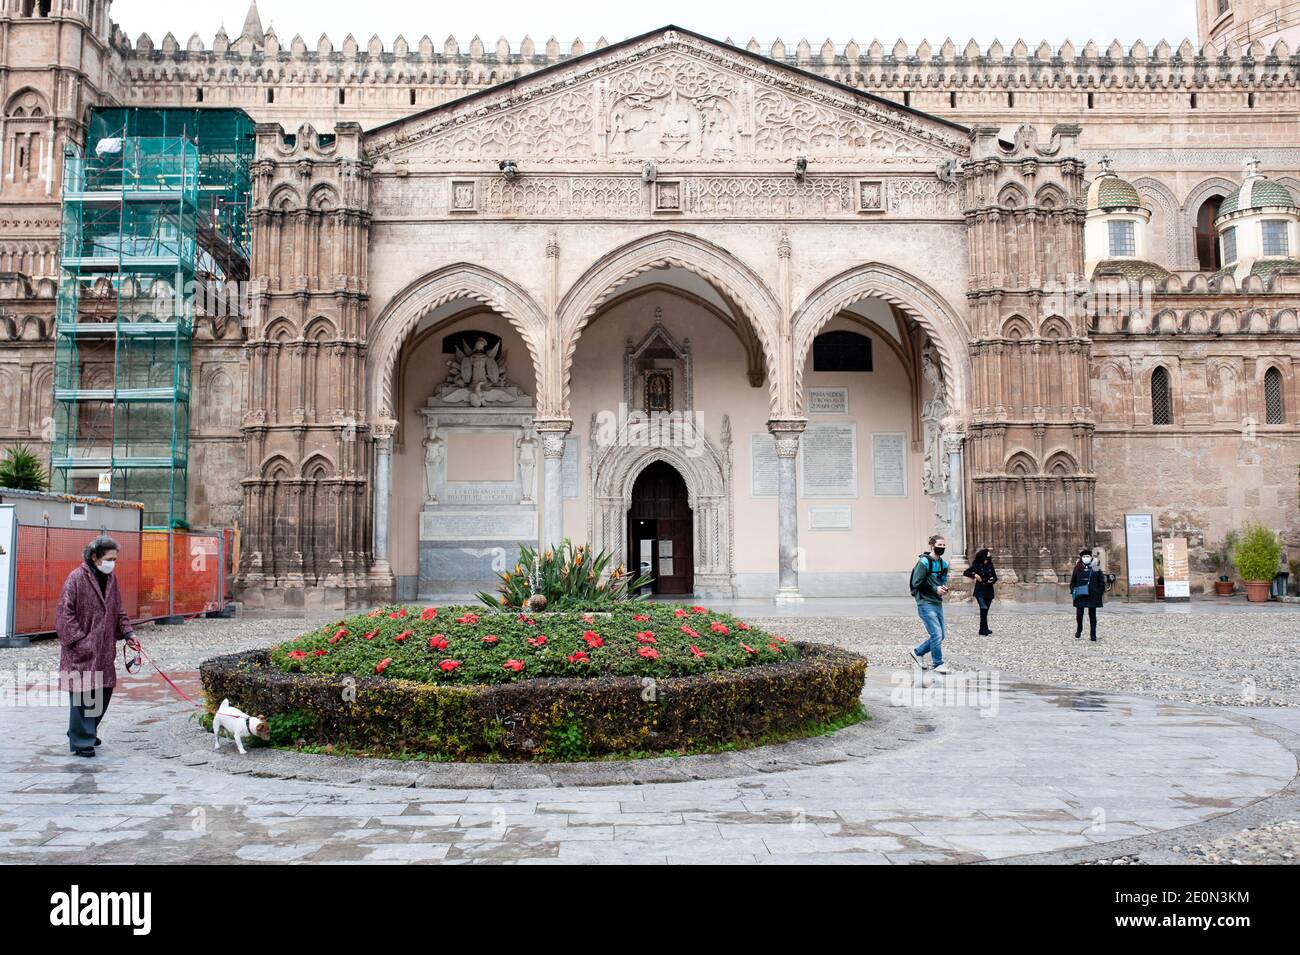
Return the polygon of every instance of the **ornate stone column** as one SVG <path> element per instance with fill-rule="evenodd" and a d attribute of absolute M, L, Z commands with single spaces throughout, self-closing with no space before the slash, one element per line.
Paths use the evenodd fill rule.
<path fill-rule="evenodd" d="M 775 441 L 778 469 L 778 590 L 775 598 L 777 602 L 800 602 L 803 598 L 799 590 L 798 574 L 800 553 L 798 543 L 797 478 L 796 458 L 798 453 L 800 436 L 806 425 L 806 419 L 773 419 L 768 421 L 768 427 Z"/>
<path fill-rule="evenodd" d="M 557 546 L 564 539 L 563 514 L 564 503 L 563 488 L 563 459 L 567 435 L 573 422 L 565 419 L 536 419 L 534 425 L 542 440 L 544 461 L 543 484 L 544 505 L 541 543 L 544 548 Z"/>
<path fill-rule="evenodd" d="M 384 582 L 391 581 L 393 576 L 389 555 L 389 508 L 391 497 L 391 461 L 393 438 L 396 422 L 388 419 L 374 422 L 371 429 L 374 442 L 373 525 L 373 562 L 371 571 L 372 578 Z"/>
<path fill-rule="evenodd" d="M 953 431 L 944 434 L 944 442 L 948 458 L 949 497 L 950 501 L 949 554 L 954 555 L 966 555 L 964 485 L 963 460 L 964 433 Z"/>

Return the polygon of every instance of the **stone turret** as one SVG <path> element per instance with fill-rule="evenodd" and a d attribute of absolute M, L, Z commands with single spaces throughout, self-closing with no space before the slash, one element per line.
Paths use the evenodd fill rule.
<path fill-rule="evenodd" d="M 1149 224 L 1153 213 L 1144 206 L 1135 186 L 1115 173 L 1108 156 L 1101 160 L 1099 175 L 1090 183 L 1086 197 L 1085 248 L 1085 274 L 1091 276 L 1100 269 L 1121 274 L 1130 279 L 1154 278 L 1162 281 L 1170 275 L 1164 268 L 1150 261 Z"/>
<path fill-rule="evenodd" d="M 1278 271 L 1300 269 L 1297 253 L 1300 248 L 1300 211 L 1294 198 L 1285 186 L 1259 173 L 1259 159 L 1251 158 L 1246 161 L 1244 182 L 1223 200 L 1215 220 L 1224 268 L 1220 274 L 1231 274 L 1238 286 L 1251 274 L 1266 280 Z"/>

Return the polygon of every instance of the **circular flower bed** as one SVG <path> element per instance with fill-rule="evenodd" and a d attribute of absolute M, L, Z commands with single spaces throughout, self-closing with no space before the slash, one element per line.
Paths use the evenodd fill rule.
<path fill-rule="evenodd" d="M 215 658 L 202 664 L 201 674 L 210 704 L 227 697 L 243 710 L 268 716 L 282 741 L 301 740 L 314 749 L 445 759 L 567 759 L 689 751 L 769 742 L 806 735 L 858 718 L 866 660 L 843 650 L 796 642 L 700 607 L 633 604 L 609 613 L 506 614 L 461 607 L 394 606 L 346 618 L 271 649 Z"/>
<path fill-rule="evenodd" d="M 495 684 L 548 676 L 583 677 L 623 675 L 666 677 L 726 670 L 797 658 L 798 652 L 785 637 L 753 628 L 729 614 L 714 613 L 703 607 L 628 604 L 625 609 L 603 613 L 497 613 L 467 606 L 439 607 L 393 606 L 346 618 L 271 649 L 271 662 L 284 672 L 370 674 L 442 685 Z"/>

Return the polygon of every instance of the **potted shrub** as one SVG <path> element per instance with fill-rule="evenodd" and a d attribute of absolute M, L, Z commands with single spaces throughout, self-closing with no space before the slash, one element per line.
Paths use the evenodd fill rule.
<path fill-rule="evenodd" d="M 1252 523 L 1243 528 L 1233 554 L 1233 560 L 1245 583 L 1249 601 L 1254 602 L 1268 601 L 1270 585 L 1276 573 L 1282 552 L 1282 544 L 1278 535 L 1260 524 Z"/>
<path fill-rule="evenodd" d="M 1239 532 L 1234 529 L 1229 531 L 1214 552 L 1219 574 L 1215 584 L 1215 594 L 1222 596 L 1232 596 L 1235 588 L 1230 576 L 1233 552 L 1239 542 Z"/>

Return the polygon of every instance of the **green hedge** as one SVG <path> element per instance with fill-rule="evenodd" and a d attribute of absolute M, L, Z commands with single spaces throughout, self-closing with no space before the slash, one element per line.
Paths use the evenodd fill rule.
<path fill-rule="evenodd" d="M 271 649 L 271 664 L 287 672 L 370 675 L 450 686 L 494 684 L 550 677 L 646 676 L 659 678 L 749 667 L 798 658 L 798 652 L 786 638 L 746 624 L 730 614 L 712 612 L 702 606 L 628 604 L 611 612 L 565 612 L 530 615 L 467 606 L 429 607 L 396 605 L 346 617 Z"/>
<path fill-rule="evenodd" d="M 837 648 L 811 644 L 791 644 L 792 655 L 778 661 L 686 676 L 649 677 L 641 676 L 544 677 L 487 685 L 442 685 L 367 675 L 283 672 L 272 664 L 270 651 L 253 651 L 206 660 L 199 669 L 210 705 L 227 697 L 242 709 L 292 723 L 307 744 L 380 755 L 416 754 L 426 758 L 509 760 L 562 760 L 649 752 L 692 751 L 736 744 L 745 745 L 801 733 L 858 714 L 867 663 L 864 658 Z"/>

